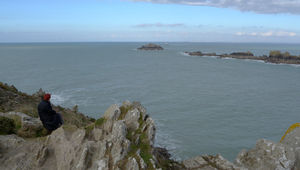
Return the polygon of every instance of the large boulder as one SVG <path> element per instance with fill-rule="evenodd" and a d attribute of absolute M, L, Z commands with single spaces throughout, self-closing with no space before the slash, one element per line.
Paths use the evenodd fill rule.
<path fill-rule="evenodd" d="M 39 118 L 36 118 L 32 117 L 20 112 L 9 112 L 7 113 L 0 113 L 0 116 L 3 117 L 7 117 L 7 118 L 12 120 L 14 124 L 14 132 L 18 134 L 19 136 L 24 137 L 33 137 L 42 136 L 46 134 L 48 132 L 44 128 Z M 5 126 L 8 127 L 10 126 Z"/>
<path fill-rule="evenodd" d="M 217 170 L 221 169 L 222 170 L 244 170 L 244 168 L 239 167 L 235 165 L 218 154 L 219 155 L 213 156 L 207 155 L 201 156 L 197 156 L 193 158 L 186 160 L 183 161 L 183 165 L 184 165 L 186 169 L 194 169 L 213 170 Z"/>
<path fill-rule="evenodd" d="M 244 150 L 240 152 L 236 159 L 236 164 L 243 167 L 247 168 L 250 170 L 254 170 L 279 169 L 284 170 L 284 169 L 288 170 L 294 168 L 295 168 L 295 164 L 296 160 L 295 153 L 293 149 L 290 146 L 279 143 L 274 143 L 274 142 L 263 139 L 257 141 L 255 148 L 251 149 L 252 150 L 246 151 Z"/>
<path fill-rule="evenodd" d="M 296 161 L 295 164 L 295 169 L 293 170 L 300 170 L 300 127 L 298 127 L 296 128 L 286 135 L 284 139 L 280 142 L 283 144 L 287 145 L 292 148 L 295 154 Z"/>
<path fill-rule="evenodd" d="M 121 113 L 121 112 L 118 105 L 116 104 L 114 104 L 110 106 L 105 112 L 103 116 L 105 118 L 108 120 L 117 120 L 119 117 Z"/>

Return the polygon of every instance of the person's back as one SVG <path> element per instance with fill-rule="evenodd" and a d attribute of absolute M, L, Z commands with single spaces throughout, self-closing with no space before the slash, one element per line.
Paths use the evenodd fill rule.
<path fill-rule="evenodd" d="M 43 99 L 38 106 L 38 111 L 41 122 L 42 120 L 43 125 L 47 130 L 52 131 L 56 129 L 62 125 L 63 123 L 63 122 L 62 118 L 60 114 L 55 112 L 52 108 L 51 104 L 49 100 L 50 100 L 51 96 L 50 94 L 45 94 L 43 98 Z"/>

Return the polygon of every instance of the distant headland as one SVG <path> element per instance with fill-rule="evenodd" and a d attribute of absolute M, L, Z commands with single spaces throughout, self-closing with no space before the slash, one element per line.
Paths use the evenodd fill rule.
<path fill-rule="evenodd" d="M 267 63 L 284 64 L 300 64 L 300 56 L 292 55 L 288 52 L 285 52 L 283 53 L 279 51 L 270 51 L 269 56 L 265 55 L 261 56 L 254 56 L 254 54 L 248 51 L 249 52 L 234 52 L 229 54 L 225 54 L 207 53 L 202 53 L 201 51 L 198 51 L 194 52 L 184 52 L 187 54 L 193 56 L 216 56 L 222 58 L 227 58 L 244 59 L 255 60 L 259 60 L 263 61 Z"/>
<path fill-rule="evenodd" d="M 144 45 L 138 48 L 138 50 L 162 50 L 164 49 L 160 46 L 156 44 L 150 43 L 145 45 Z"/>

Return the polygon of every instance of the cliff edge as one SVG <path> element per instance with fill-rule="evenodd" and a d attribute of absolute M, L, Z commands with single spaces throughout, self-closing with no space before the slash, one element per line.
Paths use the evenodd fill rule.
<path fill-rule="evenodd" d="M 170 154 L 164 148 L 156 148 L 154 145 L 156 128 L 153 120 L 147 113 L 146 109 L 138 102 L 133 102 L 125 101 L 121 106 L 114 104 L 109 107 L 101 118 L 94 120 L 83 115 L 75 109 L 60 109 L 64 110 L 63 115 L 68 114 L 81 119 L 82 123 L 67 117 L 67 123 L 49 135 L 43 133 L 43 128 L 38 118 L 34 117 L 35 113 L 23 113 L 19 110 L 19 106 L 31 105 L 36 107 L 36 98 L 37 94 L 29 95 L 19 92 L 14 87 L 3 84 L 0 87 L 0 108 L 2 108 L 0 115 L 0 169 L 23 169 L 27 170 L 44 169 L 50 170 L 60 169 L 64 170 L 71 169 L 83 170 L 88 169 L 106 170 L 175 169 L 181 170 L 187 169 L 194 170 L 199 169 L 214 170 L 218 169 L 222 170 L 259 169 L 263 170 L 268 169 L 287 169 L 300 170 L 300 128 L 296 128 L 292 131 L 286 134 L 285 138 L 279 143 L 274 142 L 263 139 L 259 140 L 253 149 L 241 151 L 234 162 L 230 162 L 219 155 L 214 156 L 210 155 L 205 155 L 199 156 L 183 161 L 175 161 L 170 158 Z"/>

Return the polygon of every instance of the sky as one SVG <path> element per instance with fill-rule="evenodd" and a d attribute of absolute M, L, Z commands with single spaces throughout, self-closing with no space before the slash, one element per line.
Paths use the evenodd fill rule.
<path fill-rule="evenodd" d="M 300 0 L 25 0 L 0 0 L 0 42 L 124 42 L 194 42 L 261 42 L 284 43 L 300 43 Z"/>

